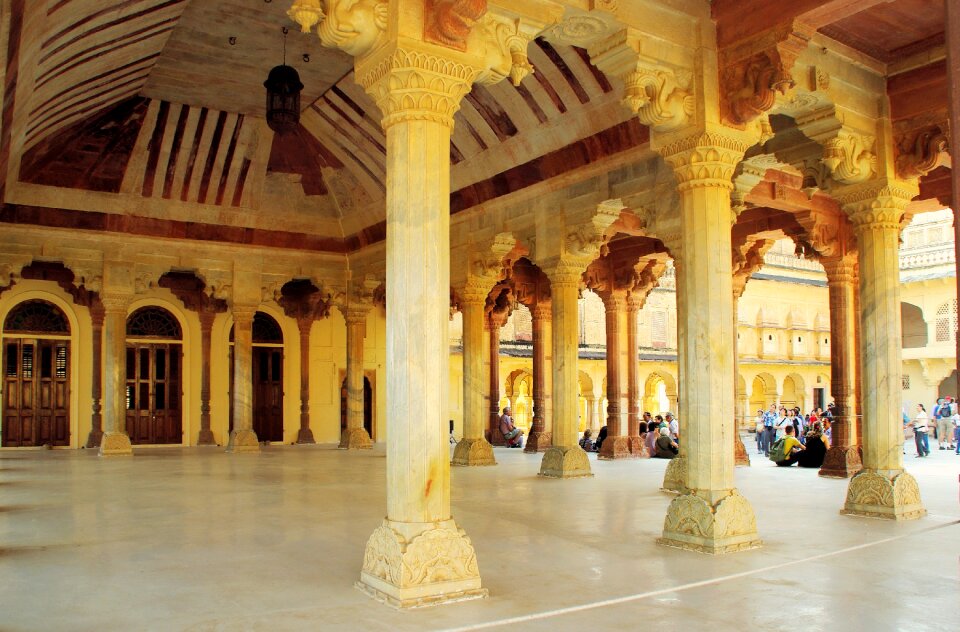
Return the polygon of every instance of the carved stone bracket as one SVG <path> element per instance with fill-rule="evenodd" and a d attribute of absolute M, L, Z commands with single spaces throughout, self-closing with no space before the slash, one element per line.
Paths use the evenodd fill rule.
<path fill-rule="evenodd" d="M 426 0 L 424 8 L 424 40 L 429 43 L 438 44 L 462 51 L 466 50 L 468 37 L 474 24 L 483 17 L 487 10 L 487 0 Z"/>
<path fill-rule="evenodd" d="M 760 269 L 764 263 L 764 258 L 766 254 L 774 244 L 774 240 L 768 239 L 759 239 L 734 248 L 733 253 L 733 291 L 735 299 L 739 298 L 745 289 L 745 285 L 754 272 Z"/>
<path fill-rule="evenodd" d="M 741 126 L 755 119 L 772 108 L 776 101 L 777 94 L 786 95 L 796 84 L 793 74 L 793 67 L 798 57 L 807 47 L 814 29 L 794 20 L 720 50 L 721 103 L 723 119 L 729 124 Z"/>
<path fill-rule="evenodd" d="M 901 178 L 914 178 L 926 175 L 934 169 L 945 164 L 945 156 L 949 149 L 950 140 L 946 124 L 940 125 L 933 124 L 924 127 L 899 133 L 895 135 L 896 163 L 897 176 Z"/>
<path fill-rule="evenodd" d="M 636 114 L 641 123 L 661 132 L 679 129 L 689 123 L 695 112 L 695 102 L 690 85 L 692 74 L 688 70 L 667 67 L 640 54 L 637 42 L 627 29 L 623 29 L 612 36 L 591 46 L 589 50 L 592 63 L 605 73 L 620 78 L 624 83 L 625 89 L 622 102 Z"/>

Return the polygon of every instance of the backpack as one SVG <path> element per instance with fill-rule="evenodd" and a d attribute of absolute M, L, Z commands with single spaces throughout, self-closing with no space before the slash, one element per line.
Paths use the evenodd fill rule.
<path fill-rule="evenodd" d="M 939 418 L 946 419 L 950 418 L 952 415 L 951 409 L 953 407 L 949 404 L 944 404 L 941 408 L 939 412 Z"/>
<path fill-rule="evenodd" d="M 782 438 L 775 441 L 770 450 L 769 460 L 775 462 L 783 461 L 787 458 L 784 449 L 785 439 Z"/>

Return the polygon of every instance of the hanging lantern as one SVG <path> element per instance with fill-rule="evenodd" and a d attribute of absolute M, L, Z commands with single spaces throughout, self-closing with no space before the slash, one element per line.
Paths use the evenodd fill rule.
<path fill-rule="evenodd" d="M 301 82 L 297 71 L 293 68 L 284 64 L 274 67 L 270 72 L 263 86 L 267 89 L 266 106 L 266 119 L 269 127 L 277 133 L 283 133 L 296 127 L 299 121 L 300 113 L 300 93 L 304 86 Z"/>
<path fill-rule="evenodd" d="M 266 80 L 263 85 L 266 89 L 266 119 L 269 127 L 277 133 L 282 133 L 292 130 L 298 125 L 300 114 L 300 92 L 304 87 L 296 70 L 285 64 L 286 48 L 286 36 L 288 31 L 284 26 L 284 63 L 271 69 Z"/>

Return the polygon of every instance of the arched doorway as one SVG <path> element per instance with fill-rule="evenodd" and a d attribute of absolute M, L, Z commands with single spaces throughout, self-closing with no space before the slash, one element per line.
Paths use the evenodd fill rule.
<path fill-rule="evenodd" d="M 957 390 L 957 371 L 955 368 L 948 377 L 941 381 L 938 387 L 938 393 L 937 397 L 941 398 L 949 396 L 956 400 L 958 395 Z"/>
<path fill-rule="evenodd" d="M 749 414 L 754 417 L 758 410 L 766 411 L 769 405 L 768 398 L 766 393 L 767 385 L 761 376 L 756 376 L 753 381 L 749 403 Z"/>
<path fill-rule="evenodd" d="M 2 447 L 28 447 L 48 444 L 54 446 L 68 446 L 70 441 L 69 408 L 70 376 L 69 372 L 70 326 L 65 314 L 56 306 L 44 300 L 35 299 L 24 301 L 12 309 L 5 320 L 3 330 L 4 368 L 4 393 L 2 435 Z"/>
<path fill-rule="evenodd" d="M 642 410 L 653 415 L 662 414 L 669 411 L 677 413 L 671 409 L 671 403 L 676 397 L 676 387 L 672 375 L 655 371 L 649 374 L 644 384 L 644 393 L 642 403 Z"/>
<path fill-rule="evenodd" d="M 374 425 L 373 424 L 373 391 L 371 383 L 368 377 L 364 375 L 363 384 L 364 426 L 372 441 L 376 441 Z M 344 377 L 341 382 L 340 400 L 341 422 L 341 435 L 347 427 L 347 400 L 348 396 L 346 380 Z"/>
<path fill-rule="evenodd" d="M 252 349 L 253 429 L 260 441 L 283 442 L 283 335 L 282 330 L 276 320 L 268 314 L 257 311 L 254 317 L 252 325 L 253 348 Z M 233 386 L 233 359 L 232 346 L 235 332 L 231 326 L 230 334 L 231 352 L 230 364 L 231 368 L 230 375 L 231 393 Z M 231 407 L 230 430 L 233 430 L 233 402 L 231 397 Z"/>
<path fill-rule="evenodd" d="M 182 332 L 179 322 L 169 311 L 157 306 L 148 306 L 135 310 L 126 321 L 126 428 L 132 444 L 179 444 L 183 442 L 182 423 Z"/>

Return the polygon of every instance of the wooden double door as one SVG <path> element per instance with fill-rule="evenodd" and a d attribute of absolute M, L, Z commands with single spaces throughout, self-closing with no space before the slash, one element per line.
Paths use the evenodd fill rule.
<path fill-rule="evenodd" d="M 54 446 L 70 446 L 69 404 L 70 394 L 70 379 L 69 364 L 70 344 L 68 340 L 41 339 L 8 339 L 4 339 L 4 373 L 2 443 L 3 447 L 30 447 L 48 444 Z"/>
<path fill-rule="evenodd" d="M 253 429 L 260 441 L 283 442 L 283 348 L 275 346 L 259 346 L 255 344 L 252 349 Z M 233 401 L 231 396 L 230 405 L 230 430 L 233 431 Z M 233 391 L 233 351 L 231 346 L 231 394 Z"/>
<path fill-rule="evenodd" d="M 183 443 L 182 420 L 182 344 L 128 343 L 126 351 L 126 419 L 127 431 L 132 444 L 179 444 Z"/>

